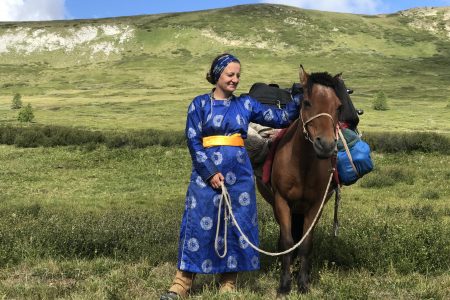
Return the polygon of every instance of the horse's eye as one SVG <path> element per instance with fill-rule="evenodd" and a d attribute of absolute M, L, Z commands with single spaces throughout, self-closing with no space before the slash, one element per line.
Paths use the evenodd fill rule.
<path fill-rule="evenodd" d="M 311 107 L 311 102 L 307 100 L 303 100 L 302 103 L 303 108 L 307 108 Z"/>

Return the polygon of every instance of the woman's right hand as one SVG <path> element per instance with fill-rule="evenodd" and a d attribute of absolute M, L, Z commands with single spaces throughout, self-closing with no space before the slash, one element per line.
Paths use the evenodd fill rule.
<path fill-rule="evenodd" d="M 219 172 L 212 176 L 209 182 L 211 186 L 215 189 L 217 189 L 221 187 L 221 183 L 225 182 L 224 181 L 224 176 Z"/>

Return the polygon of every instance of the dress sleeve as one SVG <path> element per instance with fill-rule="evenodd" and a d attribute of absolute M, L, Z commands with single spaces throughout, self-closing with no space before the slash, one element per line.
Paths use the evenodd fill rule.
<path fill-rule="evenodd" d="M 219 172 L 219 171 L 211 159 L 208 157 L 202 142 L 202 121 L 201 106 L 199 102 L 194 99 L 190 105 L 188 109 L 185 133 L 187 139 L 187 143 L 193 164 L 193 166 L 204 182 L 208 182 L 209 178 L 215 174 Z"/>
<path fill-rule="evenodd" d="M 274 128 L 278 128 L 287 127 L 291 122 L 299 117 L 299 112 L 300 108 L 298 98 L 293 100 L 286 104 L 286 108 L 282 109 L 267 105 L 261 103 L 252 97 L 248 97 L 246 101 L 246 106 L 250 103 L 251 110 L 250 121 L 256 123 Z"/>

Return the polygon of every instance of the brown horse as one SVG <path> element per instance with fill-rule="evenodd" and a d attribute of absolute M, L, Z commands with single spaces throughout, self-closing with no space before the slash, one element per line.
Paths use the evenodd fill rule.
<path fill-rule="evenodd" d="M 326 191 L 334 164 L 334 156 L 337 142 L 336 129 L 338 118 L 338 113 L 341 103 L 336 93 L 339 75 L 333 77 L 326 73 L 316 73 L 308 74 L 301 66 L 300 79 L 304 89 L 304 98 L 302 102 L 299 119 L 292 123 L 280 141 L 275 154 L 273 162 L 270 186 L 265 185 L 257 178 L 258 189 L 263 197 L 273 206 L 275 217 L 280 227 L 279 250 L 283 251 L 290 248 L 299 241 L 310 227 L 314 226 L 313 221 L 317 215 L 321 214 L 319 209 L 327 191 L 326 200 L 332 195 L 333 187 Z M 311 269 L 312 263 L 311 258 L 313 235 L 312 229 L 298 249 L 298 254 L 300 258 L 300 271 L 298 279 L 298 287 L 300 292 L 304 293 L 309 290 Z M 281 275 L 278 294 L 283 295 L 289 293 L 291 289 L 291 279 L 290 266 L 293 260 L 292 252 L 282 256 Z"/>

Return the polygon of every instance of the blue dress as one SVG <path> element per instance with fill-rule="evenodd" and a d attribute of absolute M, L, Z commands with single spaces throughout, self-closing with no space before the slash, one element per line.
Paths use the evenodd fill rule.
<path fill-rule="evenodd" d="M 264 105 L 247 95 L 238 97 L 234 96 L 227 100 L 216 100 L 212 98 L 212 94 L 205 94 L 196 97 L 189 106 L 186 125 L 186 134 L 188 147 L 192 158 L 193 167 L 186 197 L 185 208 L 181 225 L 178 255 L 178 269 L 196 273 L 219 273 L 258 270 L 260 265 L 259 253 L 253 249 L 249 245 L 241 236 L 231 221 L 228 222 L 227 249 L 227 255 L 221 259 L 216 253 L 214 247 L 216 231 L 218 207 L 221 191 L 212 188 L 209 184 L 209 178 L 218 172 L 222 173 L 225 178 L 225 184 L 231 197 L 233 212 L 241 228 L 253 244 L 259 245 L 256 199 L 253 172 L 245 147 L 227 146 L 219 146 L 204 148 L 202 144 L 202 137 L 217 135 L 231 135 L 239 132 L 246 139 L 249 121 L 276 128 L 289 126 L 290 120 L 297 119 L 299 112 L 298 100 L 288 103 L 285 110 L 279 109 Z M 224 252 L 223 225 L 223 220 L 218 241 L 220 254 Z"/>

